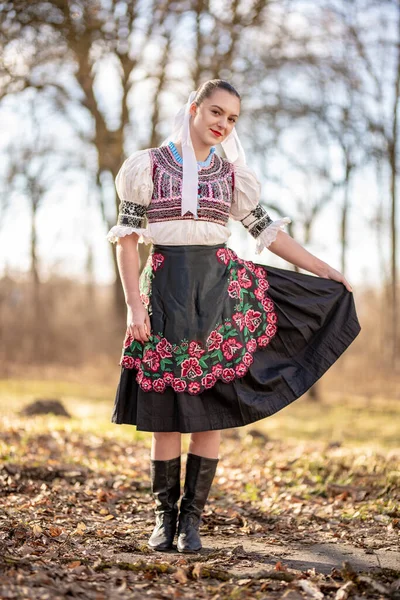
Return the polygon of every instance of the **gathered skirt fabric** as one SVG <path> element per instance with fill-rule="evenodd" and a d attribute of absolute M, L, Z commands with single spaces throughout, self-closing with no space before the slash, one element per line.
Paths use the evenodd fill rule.
<path fill-rule="evenodd" d="M 187 433 L 244 426 L 274 414 L 301 396 L 320 378 L 348 347 L 360 331 L 353 296 L 341 282 L 243 260 L 223 244 L 213 246 L 154 246 L 140 278 L 141 297 L 150 314 L 151 334 L 148 342 L 141 344 L 126 335 L 121 358 L 121 372 L 112 417 L 112 423 L 136 425 L 139 431 Z"/>

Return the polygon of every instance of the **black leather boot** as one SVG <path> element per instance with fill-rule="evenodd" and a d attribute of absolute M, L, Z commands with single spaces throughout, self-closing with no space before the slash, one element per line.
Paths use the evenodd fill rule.
<path fill-rule="evenodd" d="M 171 549 L 176 531 L 178 511 L 177 503 L 180 496 L 180 482 L 181 456 L 168 460 L 157 460 L 151 459 L 150 464 L 151 484 L 151 488 L 156 504 L 155 512 L 156 518 L 156 524 L 148 542 L 148 546 L 154 550 L 163 551 Z"/>
<path fill-rule="evenodd" d="M 187 553 L 199 551 L 202 547 L 199 532 L 199 526 L 201 522 L 201 515 L 207 499 L 216 470 L 219 458 L 212 459 L 188 453 L 183 498 L 182 496 L 180 507 L 178 527 L 178 536 L 177 547 L 179 552 Z"/>

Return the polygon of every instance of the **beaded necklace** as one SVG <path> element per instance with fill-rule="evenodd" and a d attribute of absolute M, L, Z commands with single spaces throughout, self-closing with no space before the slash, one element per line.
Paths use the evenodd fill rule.
<path fill-rule="evenodd" d="M 197 161 L 197 167 L 199 172 L 203 167 L 209 167 L 212 159 L 212 157 L 215 151 L 215 147 L 213 146 L 212 146 L 209 154 L 205 161 Z M 183 164 L 183 160 L 177 149 L 175 145 L 171 140 L 168 145 L 178 163 Z"/>

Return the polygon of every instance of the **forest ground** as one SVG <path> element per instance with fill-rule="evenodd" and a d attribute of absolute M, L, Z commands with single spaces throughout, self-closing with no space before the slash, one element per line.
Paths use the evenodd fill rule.
<path fill-rule="evenodd" d="M 149 550 L 146 543 L 153 527 L 153 501 L 150 493 L 149 458 L 151 434 L 136 431 L 134 427 L 110 424 L 114 386 L 73 383 L 9 379 L 0 381 L 0 598 L 57 599 L 61 598 L 106 599 L 178 598 L 249 599 L 283 598 L 287 600 L 314 599 L 381 598 L 400 599 L 400 451 L 398 442 L 399 398 L 325 393 L 320 403 L 311 402 L 306 396 L 272 417 L 247 427 L 224 431 L 219 464 L 201 527 L 203 550 L 197 554 L 162 553 Z M 36 398 L 56 398 L 62 401 L 72 418 L 49 416 L 24 417 L 19 411 Z M 183 483 L 188 437 L 183 435 Z"/>

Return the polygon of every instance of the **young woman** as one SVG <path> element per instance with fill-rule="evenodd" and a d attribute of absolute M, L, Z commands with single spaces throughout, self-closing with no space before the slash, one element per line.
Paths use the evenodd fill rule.
<path fill-rule="evenodd" d="M 160 147 L 136 152 L 125 161 L 116 177 L 116 187 L 121 201 L 117 225 L 109 231 L 108 240 L 117 243 L 118 264 L 127 304 L 127 330 L 121 362 L 122 369 L 111 422 L 136 425 L 138 430 L 153 432 L 151 455 L 151 484 L 156 506 L 156 523 L 148 544 L 152 548 L 163 551 L 172 548 L 177 527 L 177 549 L 181 552 L 196 552 L 202 548 L 199 532 L 200 520 L 217 467 L 221 430 L 246 425 L 271 415 L 304 394 L 341 355 L 360 331 L 350 285 L 341 273 L 307 251 L 282 229 L 291 220 L 287 217 L 273 221 L 260 204 L 260 186 L 253 171 L 246 166 L 244 154 L 235 127 L 240 111 L 240 95 L 230 84 L 221 80 L 210 80 L 192 93 L 186 105 L 177 115 L 174 135 Z M 257 243 L 257 253 L 266 248 L 293 264 L 319 277 L 241 260 L 226 244 L 230 233 L 227 226 L 229 218 L 240 221 Z M 178 512 L 180 493 L 181 433 L 191 433 L 183 494 Z M 138 240 L 154 244 L 147 264 L 139 278 Z M 221 143 L 227 158 L 222 158 L 214 152 L 216 143 Z"/>

